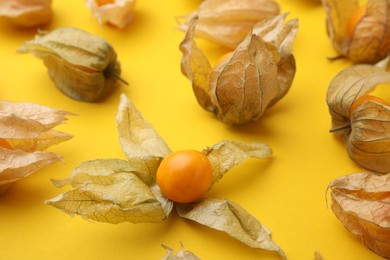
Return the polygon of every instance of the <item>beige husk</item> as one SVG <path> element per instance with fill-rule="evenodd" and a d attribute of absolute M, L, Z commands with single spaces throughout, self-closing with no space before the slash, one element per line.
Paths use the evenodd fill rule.
<path fill-rule="evenodd" d="M 371 170 L 382 173 L 390 172 L 390 140 L 389 136 L 390 124 L 390 107 L 386 105 L 372 101 L 368 101 L 363 103 L 350 114 L 350 109 L 354 101 L 358 98 L 374 90 L 377 85 L 390 82 L 390 73 L 383 68 L 383 64 L 380 63 L 376 65 L 356 65 L 348 68 L 340 72 L 331 82 L 327 94 L 327 101 L 332 121 L 332 127 L 331 131 L 340 138 L 343 138 L 346 144 L 348 153 L 352 160 L 364 167 Z"/>
<path fill-rule="evenodd" d="M 390 1 L 386 0 L 368 0 L 366 4 L 366 13 L 358 23 L 351 38 L 347 32 L 347 22 L 352 13 L 359 7 L 359 1 L 355 0 L 323 0 L 323 4 L 326 12 L 327 31 L 330 38 L 336 51 L 340 56 L 345 57 L 356 63 L 367 63 L 372 64 L 381 60 L 387 56 L 390 49 L 390 15 Z"/>
<path fill-rule="evenodd" d="M 355 236 L 359 237 L 367 247 L 379 255 L 386 258 L 390 258 L 390 174 L 380 175 L 369 172 L 352 174 L 340 177 L 332 181 L 328 186 L 331 191 L 332 207 L 333 212 L 346 228 L 350 232 Z"/>
<path fill-rule="evenodd" d="M 253 29 L 234 51 L 231 56 L 214 68 L 212 68 L 205 54 L 198 48 L 194 39 L 197 22 L 196 16 L 191 22 L 185 37 L 179 46 L 182 53 L 181 68 L 182 72 L 192 83 L 193 90 L 199 104 L 206 110 L 216 114 L 218 118 L 226 124 L 239 125 L 258 120 L 264 114 L 265 110 L 281 99 L 290 89 L 296 70 L 294 57 L 292 53 L 292 44 L 298 29 L 298 20 L 294 19 L 284 23 L 287 14 L 283 14 L 258 23 Z"/>
<path fill-rule="evenodd" d="M 63 27 L 50 32 L 39 32 L 35 39 L 26 42 L 18 48 L 17 53 L 31 53 L 43 60 L 47 68 L 50 77 L 60 91 L 72 98 L 77 100 L 90 102 L 100 100 L 110 94 L 116 87 L 120 74 L 120 65 L 117 59 L 117 54 L 111 45 L 102 38 L 97 36 L 76 28 Z"/>
<path fill-rule="evenodd" d="M 135 11 L 134 9 L 136 2 L 135 0 L 116 0 L 112 3 L 110 3 L 100 6 L 99 5 L 96 0 L 86 0 L 86 4 L 96 18 L 100 24 L 108 24 L 122 29 L 128 26 L 132 22 Z"/>
<path fill-rule="evenodd" d="M 9 144 L 10 148 L 6 147 L 0 147 L 0 185 L 0 193 L 5 191 L 6 188 L 11 184 L 28 176 L 42 167 L 49 164 L 59 161 L 62 157 L 53 153 L 42 151 L 50 146 L 71 139 L 72 135 L 57 131 L 52 128 L 66 121 L 66 116 L 71 113 L 61 110 L 55 109 L 32 103 L 18 102 L 0 101 L 0 139 Z"/>
<path fill-rule="evenodd" d="M 234 49 L 246 36 L 252 29 L 255 24 L 263 20 L 279 14 L 280 10 L 279 4 L 273 0 L 242 0 L 238 1 L 234 0 L 205 0 L 200 5 L 198 9 L 179 20 L 180 23 L 178 28 L 183 31 L 187 31 L 191 25 L 191 20 L 195 17 L 199 17 L 195 31 L 195 36 L 201 38 L 205 39 L 220 45 Z"/>
<path fill-rule="evenodd" d="M 51 21 L 53 15 L 51 5 L 52 0 L 2 0 L 0 3 L 0 17 L 3 17 L 7 19 L 16 26 L 21 27 L 34 27 L 43 25 Z"/>

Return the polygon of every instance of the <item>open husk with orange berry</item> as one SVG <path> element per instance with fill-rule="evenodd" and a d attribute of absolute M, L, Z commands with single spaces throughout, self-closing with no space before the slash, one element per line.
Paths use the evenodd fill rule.
<path fill-rule="evenodd" d="M 387 102 L 378 97 L 369 94 L 380 84 L 390 83 L 390 72 L 385 70 L 388 61 L 383 61 L 375 65 L 363 64 L 352 66 L 343 70 L 331 81 L 327 94 L 327 101 L 332 121 L 332 127 L 331 132 L 340 138 L 344 139 L 350 158 L 361 166 L 379 173 L 386 173 L 390 172 L 390 138 L 389 134 L 390 124 L 390 107 Z"/>
<path fill-rule="evenodd" d="M 234 238 L 251 247 L 274 251 L 284 257 L 284 253 L 277 244 L 273 241 L 269 230 L 239 205 L 235 203 L 225 199 L 207 197 L 207 192 L 233 167 L 249 158 L 262 158 L 270 156 L 272 152 L 267 145 L 260 143 L 246 143 L 238 141 L 223 141 L 205 149 L 201 152 L 184 150 L 173 153 L 165 142 L 151 125 L 146 121 L 128 98 L 122 94 L 116 119 L 118 125 L 119 141 L 127 160 L 115 159 L 98 159 L 81 163 L 67 179 L 52 181 L 57 186 L 71 185 L 73 189 L 45 202 L 69 214 L 77 214 L 89 220 L 111 223 L 131 222 L 132 223 L 161 222 L 168 218 L 173 209 L 182 217 L 226 233 Z M 184 183 L 182 187 L 178 186 L 180 182 Z"/>
<path fill-rule="evenodd" d="M 373 64 L 383 59 L 387 56 L 390 49 L 390 1 L 386 0 L 368 0 L 365 5 L 360 5 L 359 1 L 355 0 L 323 0 L 323 5 L 326 12 L 327 31 L 331 41 L 336 51 L 340 57 L 345 57 L 356 63 L 366 63 Z"/>

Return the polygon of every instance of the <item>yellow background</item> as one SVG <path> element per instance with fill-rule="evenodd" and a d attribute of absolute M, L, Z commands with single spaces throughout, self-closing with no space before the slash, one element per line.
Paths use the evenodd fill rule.
<path fill-rule="evenodd" d="M 297 63 L 297 72 L 290 92 L 261 118 L 259 122 L 242 127 L 232 127 L 225 125 L 197 104 L 189 80 L 180 73 L 181 54 L 178 48 L 184 34 L 176 29 L 176 17 L 195 11 L 201 0 L 141 0 L 137 2 L 134 20 L 127 29 L 121 30 L 99 25 L 82 0 L 53 0 L 54 19 L 46 29 L 53 29 L 64 26 L 78 27 L 103 37 L 114 46 L 122 66 L 122 77 L 129 82 L 129 86 L 122 85 L 103 103 L 85 103 L 72 100 L 58 91 L 47 75 L 47 70 L 42 61 L 29 54 L 15 54 L 16 47 L 35 36 L 35 30 L 18 30 L 4 22 L 0 22 L 0 99 L 15 101 L 28 101 L 73 112 L 67 123 L 57 129 L 73 134 L 74 138 L 48 150 L 63 155 L 63 162 L 48 166 L 12 186 L 0 199 L 0 259 L 159 259 L 166 254 L 160 243 L 178 250 L 180 243 L 203 259 L 279 259 L 277 254 L 248 247 L 225 234 L 179 218 L 174 212 L 165 222 L 154 224 L 112 224 L 88 222 L 78 216 L 72 217 L 43 203 L 70 188 L 57 189 L 50 182 L 50 178 L 63 179 L 83 161 L 100 158 L 124 158 L 118 142 L 115 119 L 120 93 L 125 93 L 174 150 L 190 148 L 199 150 L 225 139 L 262 142 L 271 146 L 274 152 L 272 158 L 246 161 L 229 172 L 207 196 L 229 199 L 241 205 L 271 230 L 274 240 L 286 253 L 290 260 L 313 259 L 316 250 L 326 259 L 381 259 L 345 230 L 326 203 L 326 189 L 329 182 L 339 176 L 364 170 L 350 160 L 343 144 L 329 133 L 330 119 L 325 99 L 328 85 L 332 78 L 350 63 L 344 60 L 330 62 L 327 58 L 336 55 L 326 34 L 324 9 L 312 0 L 279 0 L 283 12 L 290 12 L 288 19 L 299 17 L 299 31 L 293 47 Z M 200 43 L 213 61 L 226 50 L 215 45 Z"/>

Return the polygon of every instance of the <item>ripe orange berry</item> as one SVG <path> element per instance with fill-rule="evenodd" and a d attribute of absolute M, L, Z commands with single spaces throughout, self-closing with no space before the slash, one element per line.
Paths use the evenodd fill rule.
<path fill-rule="evenodd" d="M 182 151 L 174 152 L 163 159 L 156 173 L 156 179 L 162 193 L 168 198 L 176 202 L 183 203 L 192 202 L 200 198 L 208 191 L 211 186 L 213 177 L 213 173 L 211 164 L 208 158 L 203 153 L 193 150 L 184 150 Z"/>
<path fill-rule="evenodd" d="M 366 6 L 364 5 L 360 7 L 353 12 L 347 21 L 347 32 L 349 37 L 351 38 L 353 35 L 357 25 L 362 18 L 366 13 Z"/>
<path fill-rule="evenodd" d="M 113 3 L 116 1 L 114 0 L 96 0 L 96 2 L 98 6 L 102 6 L 108 4 Z"/>
<path fill-rule="evenodd" d="M 363 103 L 367 101 L 370 101 L 378 103 L 385 105 L 390 105 L 386 101 L 378 97 L 370 95 L 363 95 L 355 100 L 352 104 L 350 110 L 350 114 L 352 114 L 356 109 L 359 106 Z"/>
<path fill-rule="evenodd" d="M 0 137 L 0 147 L 8 149 L 12 149 L 12 147 L 5 139 L 1 139 Z"/>
<path fill-rule="evenodd" d="M 229 52 L 223 55 L 219 58 L 217 60 L 215 63 L 215 66 L 213 67 L 216 67 L 224 61 L 233 54 L 233 52 Z"/>

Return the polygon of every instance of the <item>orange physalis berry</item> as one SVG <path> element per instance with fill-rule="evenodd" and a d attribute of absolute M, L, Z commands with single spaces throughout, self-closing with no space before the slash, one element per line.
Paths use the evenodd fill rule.
<path fill-rule="evenodd" d="M 366 6 L 364 5 L 360 7 L 353 12 L 347 21 L 347 32 L 349 37 L 352 38 L 353 35 L 355 31 L 357 25 L 365 14 L 366 14 Z"/>
<path fill-rule="evenodd" d="M 208 191 L 211 186 L 213 178 L 213 173 L 211 164 L 207 156 L 200 152 L 193 150 L 184 150 L 182 151 L 174 152 L 163 159 L 156 173 L 156 179 L 162 193 L 168 198 L 176 202 L 183 203 L 192 202 L 200 198 Z"/>
<path fill-rule="evenodd" d="M 370 95 L 363 95 L 356 99 L 352 104 L 350 108 L 350 114 L 352 114 L 356 109 L 359 106 L 363 103 L 367 101 L 370 101 L 385 105 L 389 105 L 386 101 L 378 97 Z"/>

